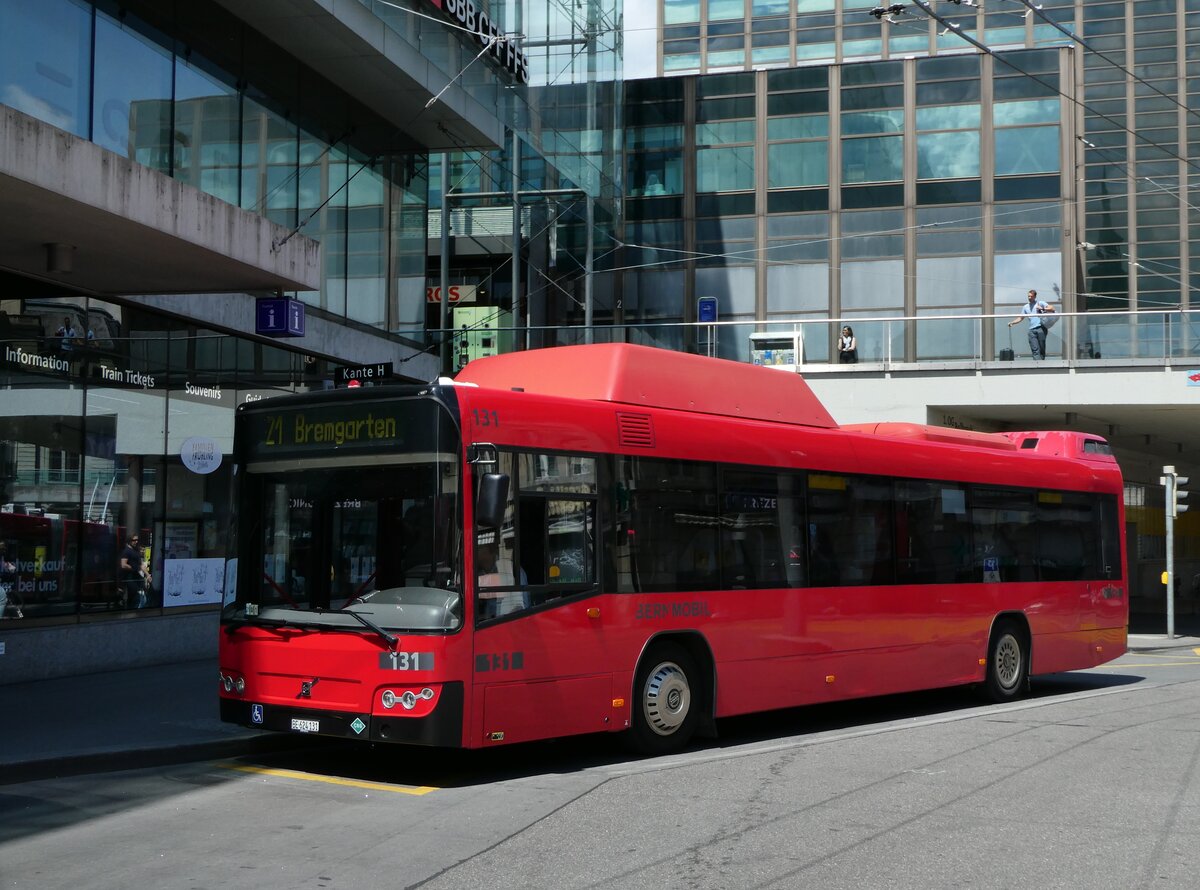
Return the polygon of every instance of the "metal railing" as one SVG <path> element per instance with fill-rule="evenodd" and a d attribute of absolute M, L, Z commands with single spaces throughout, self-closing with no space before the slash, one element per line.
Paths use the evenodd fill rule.
<path fill-rule="evenodd" d="M 857 341 L 858 364 L 893 366 L 931 363 L 1033 361 L 1029 318 L 1008 313 L 983 315 L 952 314 L 899 317 L 861 317 L 768 324 L 750 336 L 751 360 L 761 364 L 779 363 L 773 338 L 795 350 L 791 364 L 806 366 L 838 363 L 836 343 L 841 326 L 850 325 Z M 1045 336 L 1045 360 L 1068 364 L 1166 364 L 1200 359 L 1200 311 L 1172 310 L 1165 311 L 1058 313 L 1037 318 L 1052 322 Z"/>
<path fill-rule="evenodd" d="M 425 332 L 433 352 L 444 336 L 452 355 L 453 370 L 484 353 L 485 344 L 513 343 L 516 349 L 588 343 L 625 342 L 717 355 L 725 359 L 814 370 L 897 369 L 918 366 L 1032 362 L 1028 319 L 1014 311 L 991 314 L 941 314 L 757 320 L 742 318 L 705 324 L 662 321 L 586 326 L 492 327 Z M 1129 365 L 1166 366 L 1200 362 L 1200 309 L 1118 312 L 1056 312 L 1045 340 L 1047 366 Z M 843 324 L 851 326 L 857 342 L 857 365 L 842 365 L 838 360 L 836 341 Z"/>

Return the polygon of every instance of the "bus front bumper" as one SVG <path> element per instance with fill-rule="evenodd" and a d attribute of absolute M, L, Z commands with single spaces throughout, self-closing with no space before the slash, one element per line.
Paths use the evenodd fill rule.
<path fill-rule="evenodd" d="M 463 683 L 450 682 L 443 685 L 435 708 L 426 716 L 412 717 L 336 711 L 248 701 L 222 696 L 220 700 L 220 717 L 222 721 L 257 729 L 342 738 L 360 739 L 375 742 L 425 745 L 443 747 L 462 747 L 464 704 Z"/>

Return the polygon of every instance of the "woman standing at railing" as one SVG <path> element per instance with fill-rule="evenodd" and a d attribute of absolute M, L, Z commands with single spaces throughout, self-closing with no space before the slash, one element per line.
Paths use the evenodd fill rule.
<path fill-rule="evenodd" d="M 842 328 L 838 341 L 838 354 L 840 363 L 857 363 L 857 343 L 852 328 L 847 325 Z"/>

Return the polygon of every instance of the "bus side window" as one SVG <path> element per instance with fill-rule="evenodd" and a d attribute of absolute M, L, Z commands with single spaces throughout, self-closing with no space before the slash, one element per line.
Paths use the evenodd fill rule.
<path fill-rule="evenodd" d="M 723 469 L 721 479 L 721 579 L 723 589 L 758 589 L 785 586 L 804 586 L 804 572 L 802 531 L 804 511 L 802 475 L 771 470 L 741 470 Z"/>
<path fill-rule="evenodd" d="M 1101 538 L 1100 577 L 1111 580 L 1118 580 L 1122 578 L 1120 545 L 1119 510 L 1116 498 L 1110 495 L 1105 495 L 1100 497 L 1100 534 Z"/>

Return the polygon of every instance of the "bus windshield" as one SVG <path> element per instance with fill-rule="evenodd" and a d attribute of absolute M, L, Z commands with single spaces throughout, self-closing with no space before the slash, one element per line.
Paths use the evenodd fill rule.
<path fill-rule="evenodd" d="M 445 409 L 433 401 L 409 400 L 374 405 L 370 422 L 380 424 L 382 411 L 397 419 L 397 428 L 421 423 L 423 432 L 344 453 L 333 447 L 300 450 L 287 440 L 278 451 L 254 446 L 253 433 L 264 425 L 247 419 L 243 444 L 247 460 L 239 476 L 239 569 L 235 594 L 225 611 L 225 620 L 355 631 L 375 626 L 384 630 L 451 631 L 461 626 L 461 529 L 457 436 Z M 322 423 L 320 409 L 286 409 L 272 429 L 300 429 L 302 424 Z"/>

